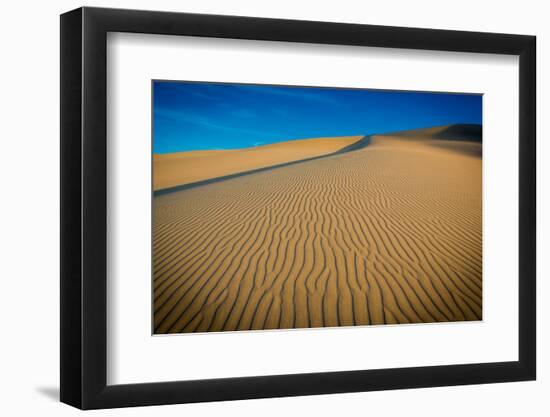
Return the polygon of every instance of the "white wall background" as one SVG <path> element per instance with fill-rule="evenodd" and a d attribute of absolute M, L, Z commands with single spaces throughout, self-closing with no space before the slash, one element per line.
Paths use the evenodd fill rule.
<path fill-rule="evenodd" d="M 78 411 L 58 402 L 59 272 L 59 14 L 82 5 L 79 1 L 60 0 L 54 3 L 33 1 L 4 3 L 0 28 L 2 49 L 0 103 L 2 119 L 0 178 L 4 198 L 0 207 L 0 243 L 2 250 L 0 266 L 0 318 L 2 337 L 0 348 L 0 412 L 5 415 L 76 415 Z M 550 305 L 549 264 L 546 259 L 550 246 L 550 222 L 540 214 L 550 209 L 550 192 L 542 190 L 550 179 L 550 167 L 541 163 L 550 158 L 550 149 L 541 139 L 549 134 L 549 126 L 544 117 L 550 86 L 543 73 L 548 72 L 550 32 L 544 2 L 529 0 L 519 2 L 463 0 L 459 2 L 408 0 L 377 2 L 342 0 L 335 2 L 284 0 L 261 1 L 253 0 L 149 1 L 143 0 L 105 1 L 88 0 L 86 5 L 205 13 L 242 15 L 434 28 L 533 34 L 538 36 L 539 238 L 538 308 L 539 352 L 538 381 L 534 382 L 275 399 L 99 411 L 93 415 L 159 416 L 188 414 L 193 416 L 228 415 L 366 415 L 450 416 L 515 415 L 544 416 L 550 413 L 550 362 L 547 358 L 550 341 Z"/>

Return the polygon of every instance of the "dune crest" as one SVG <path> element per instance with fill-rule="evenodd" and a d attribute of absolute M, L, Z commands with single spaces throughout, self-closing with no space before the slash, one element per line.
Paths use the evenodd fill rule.
<path fill-rule="evenodd" d="M 153 187 L 155 191 L 253 170 L 329 154 L 336 152 L 353 144 L 363 138 L 363 136 L 344 136 L 342 137 L 316 138 L 288 141 L 242 149 L 230 150 L 195 151 L 164 154 L 155 154 L 153 158 Z"/>

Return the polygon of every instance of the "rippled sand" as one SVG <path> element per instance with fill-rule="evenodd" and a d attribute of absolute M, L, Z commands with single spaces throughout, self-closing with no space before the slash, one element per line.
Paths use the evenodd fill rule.
<path fill-rule="evenodd" d="M 154 273 L 154 333 L 168 333 L 291 328 L 476 320 L 482 319 L 482 186 L 481 143 L 455 133 L 456 141 L 431 130 L 392 136 L 373 136 L 368 146 L 353 150 L 154 197 L 153 253 Z"/>
<path fill-rule="evenodd" d="M 296 140 L 249 148 L 233 150 L 215 150 L 182 152 L 165 154 L 155 154 L 153 160 L 153 187 L 155 191 L 243 172 L 334 153 L 358 141 L 363 136 L 346 136 L 334 138 L 320 138 Z"/>

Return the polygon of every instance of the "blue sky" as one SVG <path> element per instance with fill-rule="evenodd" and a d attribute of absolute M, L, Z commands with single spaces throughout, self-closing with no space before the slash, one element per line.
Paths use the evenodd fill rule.
<path fill-rule="evenodd" d="M 166 153 L 197 150 L 237 149 L 296 139 L 319 137 L 362 135 L 458 123 L 482 123 L 482 95 L 407 92 L 378 90 L 302 87 L 208 83 L 153 81 L 153 153 Z"/>

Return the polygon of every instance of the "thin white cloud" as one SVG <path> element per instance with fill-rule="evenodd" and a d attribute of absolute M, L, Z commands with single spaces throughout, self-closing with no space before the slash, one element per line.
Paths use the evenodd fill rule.
<path fill-rule="evenodd" d="M 286 97 L 307 101 L 313 101 L 325 103 L 325 104 L 340 105 L 340 102 L 332 98 L 309 91 L 307 87 L 285 88 L 280 88 L 272 86 L 250 85 L 237 85 L 236 88 L 241 88 L 246 91 L 254 91 L 254 92 L 273 96 Z"/>
<path fill-rule="evenodd" d="M 155 109 L 155 115 L 167 118 L 177 122 L 179 121 L 183 121 L 204 127 L 235 132 L 239 132 L 264 136 L 273 136 L 273 134 L 268 132 L 245 128 L 226 125 L 213 122 L 209 119 L 199 115 L 186 111 L 177 112 L 177 111 L 162 109 Z"/>

